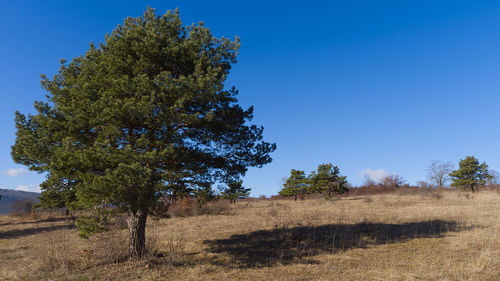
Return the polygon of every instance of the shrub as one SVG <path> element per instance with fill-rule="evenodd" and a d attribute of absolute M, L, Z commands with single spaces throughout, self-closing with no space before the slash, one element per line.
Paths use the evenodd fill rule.
<path fill-rule="evenodd" d="M 184 217 L 193 216 L 195 215 L 195 211 L 196 205 L 192 199 L 188 197 L 184 197 L 186 198 L 181 198 L 171 205 L 168 212 L 171 216 L 176 217 Z"/>
<path fill-rule="evenodd" d="M 226 200 L 216 200 L 203 205 L 202 205 L 197 214 L 202 215 L 215 215 L 224 214 L 228 213 L 231 209 L 230 202 Z"/>
<path fill-rule="evenodd" d="M 393 187 L 395 188 L 399 188 L 405 185 L 405 182 L 401 176 L 397 175 L 388 175 L 390 176 L 386 176 L 381 182 L 380 185 L 385 186 Z"/>
<path fill-rule="evenodd" d="M 363 186 L 356 188 L 351 188 L 348 194 L 350 196 L 370 195 L 381 194 L 393 193 L 396 189 L 395 187 L 389 186 L 369 185 L 367 186 Z"/>
<path fill-rule="evenodd" d="M 230 202 L 226 200 L 216 200 L 200 205 L 190 198 L 186 197 L 179 200 L 172 204 L 169 209 L 168 214 L 174 217 L 186 217 L 200 215 L 217 215 L 227 213 L 231 210 Z"/>

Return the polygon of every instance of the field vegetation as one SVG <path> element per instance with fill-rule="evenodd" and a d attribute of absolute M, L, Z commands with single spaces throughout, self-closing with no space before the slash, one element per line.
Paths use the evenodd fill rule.
<path fill-rule="evenodd" d="M 322 196 L 306 195 L 304 199 L 282 198 L 238 200 L 234 205 L 222 200 L 207 203 L 202 209 L 186 201 L 171 207 L 167 218 L 148 220 L 147 255 L 143 260 L 128 260 L 127 225 L 123 216 L 115 217 L 106 231 L 86 239 L 79 238 L 72 221 L 67 219 L 63 213 L 32 213 L 29 217 L 0 216 L 0 280 L 500 280 L 500 274 L 500 203 L 500 192 L 495 188 L 483 188 L 474 193 L 450 189 L 401 188 L 379 187 L 352 189 L 346 194 L 328 201 Z"/>

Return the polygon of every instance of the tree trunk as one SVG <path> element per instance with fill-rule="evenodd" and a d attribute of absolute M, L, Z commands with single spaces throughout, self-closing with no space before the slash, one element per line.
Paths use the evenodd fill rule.
<path fill-rule="evenodd" d="M 145 253 L 145 231 L 147 216 L 147 212 L 143 211 L 137 211 L 136 213 L 128 212 L 127 222 L 129 231 L 129 259 L 140 259 Z"/>

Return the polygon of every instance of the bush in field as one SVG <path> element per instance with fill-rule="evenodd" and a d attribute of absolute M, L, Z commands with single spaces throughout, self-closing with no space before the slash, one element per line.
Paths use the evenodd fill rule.
<path fill-rule="evenodd" d="M 225 200 L 214 200 L 206 203 L 200 206 L 194 198 L 185 197 L 178 200 L 169 207 L 168 214 L 173 217 L 188 217 L 200 215 L 217 215 L 221 214 L 228 213 L 231 209 L 229 201 Z"/>
<path fill-rule="evenodd" d="M 230 202 L 227 200 L 214 200 L 202 206 L 197 212 L 198 215 L 218 215 L 225 214 L 230 212 L 231 208 Z"/>
<path fill-rule="evenodd" d="M 174 203 L 171 205 L 168 211 L 169 214 L 174 217 L 185 217 L 194 216 L 196 213 L 196 204 L 192 199 L 188 197 L 184 197 L 179 199 Z"/>
<path fill-rule="evenodd" d="M 399 188 L 405 185 L 405 181 L 404 180 L 401 176 L 397 175 L 388 175 L 390 176 L 386 176 L 380 183 L 380 185 L 389 187 L 398 188 Z"/>

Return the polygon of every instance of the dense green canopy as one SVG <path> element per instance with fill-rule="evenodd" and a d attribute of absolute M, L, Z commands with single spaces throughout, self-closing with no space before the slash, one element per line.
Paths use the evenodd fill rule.
<path fill-rule="evenodd" d="M 309 179 L 310 184 L 309 189 L 309 193 L 326 193 L 328 197 L 332 197 L 333 193 L 341 194 L 348 191 L 346 177 L 340 175 L 340 169 L 332 164 L 328 163 L 329 164 L 322 164 L 318 165 L 317 171 L 314 171 L 310 174 Z"/>
<path fill-rule="evenodd" d="M 306 178 L 304 171 L 292 169 L 289 176 L 284 184 L 282 190 L 278 193 L 283 196 L 294 196 L 296 201 L 298 194 L 313 193 L 323 193 L 328 199 L 332 198 L 334 194 L 341 194 L 348 191 L 346 177 L 340 175 L 340 169 L 329 162 L 328 164 L 320 164 L 316 171 L 312 171 Z"/>
<path fill-rule="evenodd" d="M 485 185 L 491 177 L 488 172 L 488 166 L 484 161 L 481 165 L 479 162 L 474 156 L 468 156 L 459 162 L 459 169 L 450 173 L 450 177 L 452 178 L 452 182 L 451 186 L 469 188 L 474 192 L 477 187 L 481 185 Z"/>

